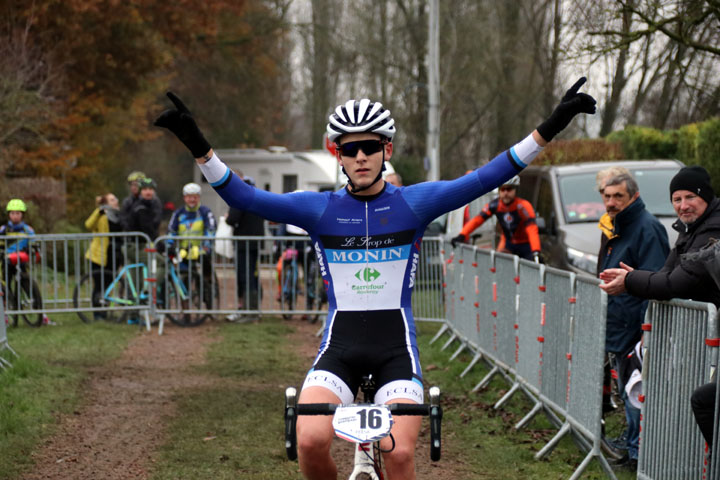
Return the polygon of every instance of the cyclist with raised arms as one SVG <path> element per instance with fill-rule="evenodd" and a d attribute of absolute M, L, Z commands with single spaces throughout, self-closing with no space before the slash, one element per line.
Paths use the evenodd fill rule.
<path fill-rule="evenodd" d="M 527 137 L 480 168 L 453 181 L 428 182 L 405 187 L 395 187 L 382 180 L 383 163 L 393 155 L 394 119 L 381 104 L 367 99 L 351 100 L 335 109 L 327 127 L 329 139 L 337 145 L 337 158 L 349 180 L 348 185 L 336 192 L 304 192 L 277 194 L 249 187 L 217 157 L 197 126 L 190 112 L 173 93 L 167 94 L 176 107 L 162 113 L 154 123 L 173 132 L 191 151 L 207 180 L 230 206 L 248 210 L 275 222 L 295 224 L 309 233 L 318 258 L 329 301 L 328 317 L 319 350 L 302 388 L 299 403 L 352 403 L 363 375 L 372 374 L 378 385 L 375 403 L 423 403 L 423 389 L 415 330 L 410 301 L 418 265 L 421 237 L 427 225 L 442 213 L 458 208 L 503 183 L 523 169 L 554 136 L 567 126 L 576 114 L 595 112 L 595 99 L 577 90 L 586 81 L 582 77 L 565 95 L 550 117 Z M 336 479 L 337 469 L 329 450 L 334 435 L 330 417 L 301 416 L 297 424 L 299 465 L 307 479 Z M 383 455 L 389 480 L 410 480 L 415 478 L 414 451 L 421 423 L 421 417 L 397 417 L 391 431 L 395 441 L 395 448 Z M 385 438 L 383 447 L 389 450 L 391 439 Z"/>

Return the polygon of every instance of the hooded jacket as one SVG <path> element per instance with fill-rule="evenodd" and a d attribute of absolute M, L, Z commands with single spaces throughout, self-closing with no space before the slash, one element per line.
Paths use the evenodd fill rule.
<path fill-rule="evenodd" d="M 706 210 L 694 223 L 686 225 L 678 219 L 672 227 L 679 232 L 679 236 L 662 269 L 656 272 L 652 271 L 638 270 L 628 273 L 625 279 L 625 287 L 628 293 L 643 298 L 650 299 L 667 300 L 673 298 L 682 298 L 713 303 L 720 308 L 720 290 L 702 263 L 686 262 L 681 260 L 681 255 L 697 251 L 708 244 L 711 239 L 720 239 L 720 200 L 716 197 L 711 201 Z"/>
<path fill-rule="evenodd" d="M 636 269 L 657 270 L 661 268 L 669 252 L 668 238 L 665 228 L 651 213 L 646 210 L 644 202 L 639 197 L 616 215 L 612 224 L 612 230 L 608 229 L 602 218 L 599 227 L 603 231 L 598 260 L 598 272 L 611 268 L 619 268 L 620 261 Z M 647 300 L 625 293 L 615 296 L 609 296 L 607 306 L 606 351 L 622 354 L 628 352 L 642 336 L 641 327 L 647 307 Z"/>

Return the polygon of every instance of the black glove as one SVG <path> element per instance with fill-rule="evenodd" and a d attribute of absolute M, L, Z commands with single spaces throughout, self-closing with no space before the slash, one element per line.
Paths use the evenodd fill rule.
<path fill-rule="evenodd" d="M 558 105 L 547 120 L 540 124 L 536 129 L 542 138 L 548 142 L 568 125 L 574 116 L 580 113 L 594 114 L 596 110 L 596 100 L 590 95 L 583 93 L 578 93 L 579 88 L 586 82 L 586 77 L 581 77 L 565 94 Z"/>
<path fill-rule="evenodd" d="M 451 239 L 451 244 L 454 249 L 459 243 L 465 243 L 465 236 L 462 234 L 460 234 L 455 237 Z"/>
<path fill-rule="evenodd" d="M 172 101 L 176 108 L 164 111 L 154 122 L 155 126 L 166 128 L 176 135 L 181 142 L 187 147 L 195 158 L 201 158 L 209 152 L 211 147 L 199 129 L 191 113 L 181 100 L 171 92 L 167 92 L 167 96 Z"/>

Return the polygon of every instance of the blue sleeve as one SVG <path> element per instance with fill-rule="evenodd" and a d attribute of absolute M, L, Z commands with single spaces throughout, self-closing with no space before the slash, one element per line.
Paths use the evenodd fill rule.
<path fill-rule="evenodd" d="M 410 207 L 421 220 L 429 222 L 446 212 L 459 208 L 480 196 L 492 190 L 517 174 L 525 165 L 512 156 L 511 149 L 500 154 L 487 164 L 466 175 L 451 181 L 428 182 L 406 187 L 403 194 Z"/>
<path fill-rule="evenodd" d="M 316 192 L 300 192 L 280 194 L 265 191 L 248 185 L 235 174 L 232 173 L 217 185 L 212 185 L 229 206 L 239 209 L 248 211 L 271 221 L 282 223 L 290 223 L 308 231 L 313 230 L 328 205 L 329 192 L 322 193 Z"/>

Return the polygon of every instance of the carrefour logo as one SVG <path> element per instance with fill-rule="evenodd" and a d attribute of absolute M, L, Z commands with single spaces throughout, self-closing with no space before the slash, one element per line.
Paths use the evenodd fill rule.
<path fill-rule="evenodd" d="M 365 268 L 360 270 L 356 272 L 355 277 L 362 281 L 369 282 L 375 281 L 380 276 L 380 272 L 375 269 L 370 267 Z"/>

